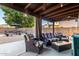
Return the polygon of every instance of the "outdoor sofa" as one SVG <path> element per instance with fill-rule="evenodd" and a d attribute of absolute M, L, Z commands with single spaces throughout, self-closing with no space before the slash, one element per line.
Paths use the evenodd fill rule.
<path fill-rule="evenodd" d="M 43 42 L 38 39 L 39 38 L 34 38 L 31 33 L 29 36 L 27 33 L 26 35 L 24 35 L 25 40 L 26 52 L 29 51 L 34 52 L 40 54 L 43 52 Z"/>
<path fill-rule="evenodd" d="M 66 36 L 60 33 L 55 33 L 53 36 L 53 33 L 42 33 L 42 35 L 41 39 L 44 43 L 46 46 L 50 46 L 51 44 L 51 42 L 63 41 L 67 41 L 68 43 L 69 39 L 68 36 Z"/>

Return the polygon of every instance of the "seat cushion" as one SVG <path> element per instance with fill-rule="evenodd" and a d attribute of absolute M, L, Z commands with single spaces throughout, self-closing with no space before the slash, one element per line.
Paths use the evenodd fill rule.
<path fill-rule="evenodd" d="M 37 41 L 34 43 L 36 47 L 39 47 L 43 45 L 43 42 L 41 41 Z"/>

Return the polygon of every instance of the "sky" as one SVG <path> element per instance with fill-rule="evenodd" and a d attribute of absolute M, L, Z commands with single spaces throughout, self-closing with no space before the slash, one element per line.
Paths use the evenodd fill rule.
<path fill-rule="evenodd" d="M 6 23 L 3 18 L 4 17 L 4 13 L 0 8 L 0 26 L 2 24 L 6 24 Z"/>
<path fill-rule="evenodd" d="M 42 21 L 42 25 L 47 24 L 47 21 L 43 20 Z"/>
<path fill-rule="evenodd" d="M 4 11 L 3 13 L 2 9 L 0 9 L 0 26 L 2 24 L 6 24 L 5 20 L 3 19 L 4 15 Z M 43 20 L 42 21 L 42 25 L 47 24 L 47 21 Z"/>

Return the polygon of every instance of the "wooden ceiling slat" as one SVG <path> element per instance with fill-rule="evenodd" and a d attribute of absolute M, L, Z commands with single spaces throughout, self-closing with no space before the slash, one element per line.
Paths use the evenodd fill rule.
<path fill-rule="evenodd" d="M 58 13 L 71 9 L 79 6 L 79 5 L 71 5 L 69 6 L 63 7 L 59 10 L 48 14 L 43 17 L 45 17 L 52 16 Z"/>
<path fill-rule="evenodd" d="M 53 6 L 45 11 L 39 14 L 42 15 L 43 15 L 50 12 L 55 10 L 56 9 L 60 8 L 61 6 L 62 5 L 58 4 L 54 6 Z M 64 4 L 64 6 L 66 5 L 68 4 Z"/>
<path fill-rule="evenodd" d="M 15 5 L 11 5 L 11 3 L 2 3 L 4 4 L 0 4 L 1 5 L 3 5 L 16 10 L 27 14 L 35 16 L 39 16 L 33 13 L 28 10 L 24 10 L 26 9 L 20 7 L 20 6 Z"/>
<path fill-rule="evenodd" d="M 49 18 L 55 17 L 62 16 L 65 14 L 74 12 L 79 11 L 79 6 L 77 9 L 73 9 L 65 12 L 60 13 L 50 17 Z"/>
<path fill-rule="evenodd" d="M 42 5 L 34 10 L 34 13 L 37 12 L 44 7 L 44 4 L 42 4 Z"/>
<path fill-rule="evenodd" d="M 69 4 L 64 4 L 64 6 L 63 7 L 61 7 L 61 5 L 56 3 L 56 4 L 53 4 L 51 3 L 51 5 L 48 4 L 48 6 L 44 4 L 44 5 L 43 4 L 42 5 L 41 4 L 32 4 L 30 5 L 30 4 L 25 4 L 25 5 L 23 5 L 19 3 L 19 4 L 17 3 L 17 4 L 12 4 L 12 3 L 4 3 L 4 4 L 1 4 L 5 6 L 9 7 L 14 9 L 29 14 L 29 15 L 32 15 L 36 17 L 38 16 L 38 17 L 40 16 L 41 17 L 43 18 L 44 14 L 46 16 L 47 15 L 47 17 L 45 18 L 50 19 L 53 18 L 53 17 L 57 19 L 56 21 L 58 21 L 58 19 L 57 18 L 59 17 L 64 18 L 65 15 L 68 15 L 70 12 L 72 16 L 72 13 L 78 12 L 79 13 L 79 6 L 77 4 L 70 4 L 70 3 Z M 39 11 L 43 13 L 35 13 Z M 35 6 L 34 8 L 31 8 L 31 7 Z M 40 7 L 37 8 L 37 6 L 40 6 Z M 45 12 L 42 12 L 42 10 Z M 21 5 L 23 6 L 21 7 Z M 72 6 L 71 8 L 70 6 Z M 45 7 L 44 9 L 43 7 Z M 29 8 L 28 10 L 27 8 Z M 32 10 L 34 10 L 34 12 Z M 61 21 L 63 21 L 60 19 Z M 53 20 L 51 20 L 52 22 Z M 70 6 L 67 6 L 70 5 Z M 24 7 L 26 7 L 24 8 Z M 65 7 L 67 7 L 65 8 Z M 62 9 L 62 8 L 64 8 Z M 52 12 L 50 13 L 50 12 Z M 26 6 L 25 6 L 26 5 Z M 40 5 L 41 5 L 41 6 Z M 73 6 L 72 5 L 73 5 Z M 30 7 L 29 7 L 30 6 Z M 52 6 L 52 7 L 51 6 Z M 51 8 L 50 7 L 51 7 Z M 44 10 L 45 9 L 45 10 Z M 61 16 L 62 16 L 62 17 Z M 50 20 L 49 20 L 50 21 Z"/>
<path fill-rule="evenodd" d="M 64 17 L 68 17 L 68 16 L 74 15 L 74 17 L 76 16 L 76 17 L 78 17 L 78 12 L 69 13 L 62 16 L 60 16 L 56 18 L 64 18 Z M 76 16 L 77 15 L 77 16 Z"/>
<path fill-rule="evenodd" d="M 26 5 L 24 9 L 26 9 L 32 4 L 30 3 Z"/>
<path fill-rule="evenodd" d="M 8 3 L 6 3 L 2 3 L 4 4 L 0 4 L 5 6 L 8 7 L 9 7 L 16 10 L 23 12 L 24 11 L 23 8 L 20 8 L 15 5 L 11 3 L 6 4 Z"/>

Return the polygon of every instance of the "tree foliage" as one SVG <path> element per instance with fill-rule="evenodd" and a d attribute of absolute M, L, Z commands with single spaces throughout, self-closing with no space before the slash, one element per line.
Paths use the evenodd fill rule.
<path fill-rule="evenodd" d="M 26 15 L 23 13 L 10 8 L 3 6 L 1 8 L 4 12 L 5 17 L 2 18 L 6 21 L 7 24 L 12 25 L 12 23 L 20 24 L 16 26 L 18 27 L 22 27 L 20 28 L 24 27 L 28 27 L 29 28 L 34 26 L 34 16 Z"/>

